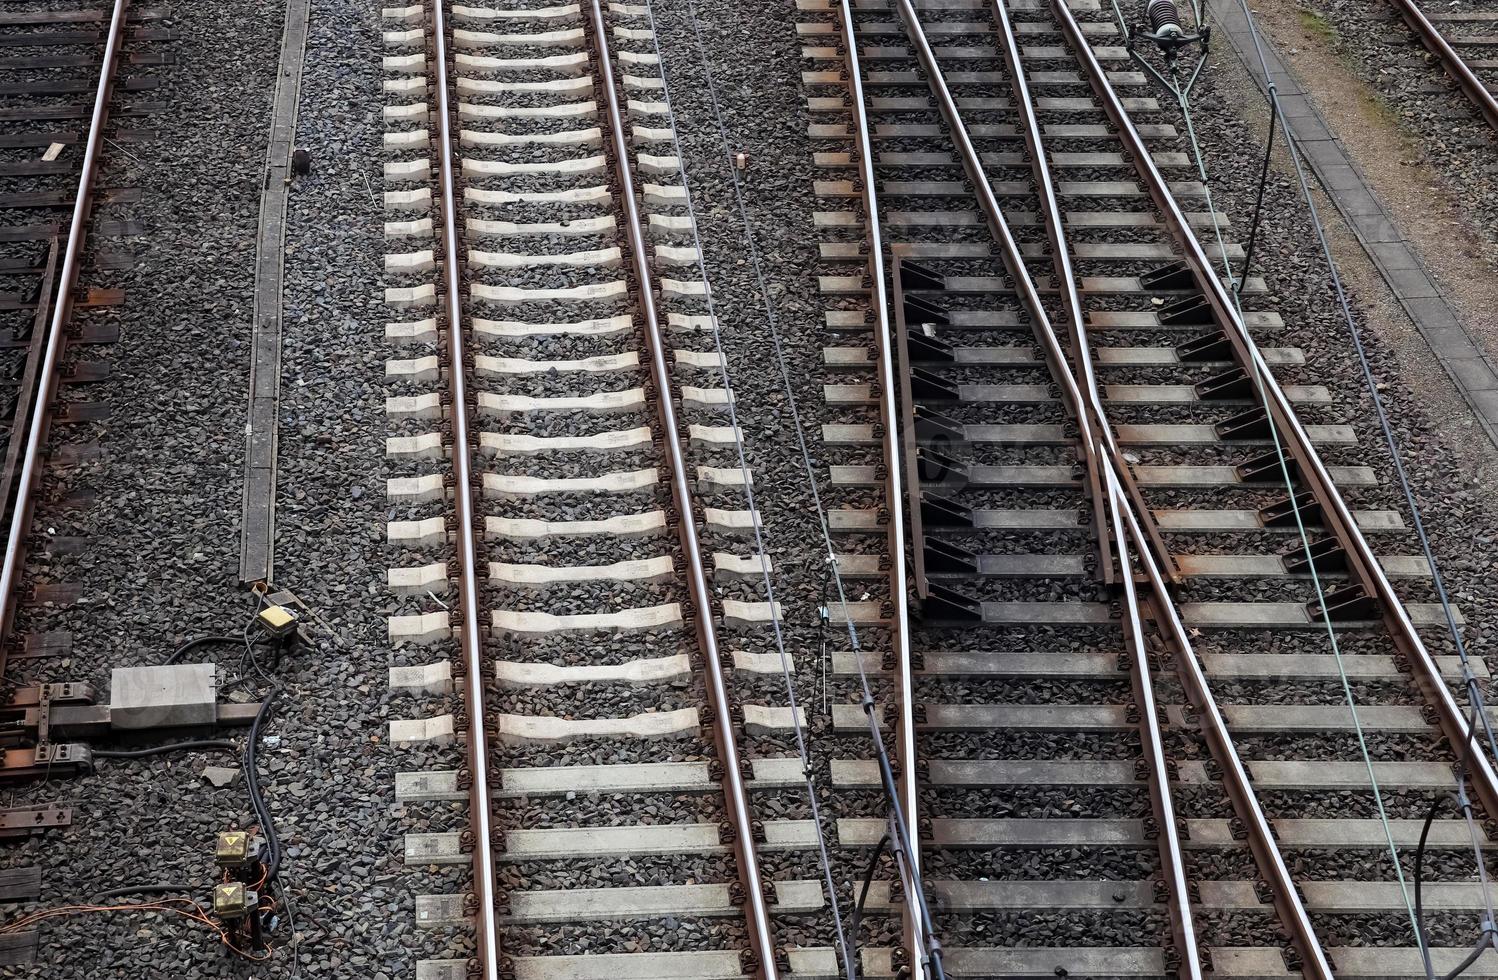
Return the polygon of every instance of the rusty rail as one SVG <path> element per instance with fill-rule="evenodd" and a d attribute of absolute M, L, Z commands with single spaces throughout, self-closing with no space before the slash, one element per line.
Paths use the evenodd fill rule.
<path fill-rule="evenodd" d="M 724 666 L 713 623 L 713 607 L 695 522 L 691 486 L 681 443 L 679 423 L 672 398 L 673 384 L 665 353 L 666 348 L 658 314 L 646 240 L 636 195 L 633 168 L 601 0 L 591 0 L 590 9 L 595 54 L 608 120 L 608 138 L 615 160 L 618 200 L 623 209 L 638 310 L 643 321 L 651 375 L 656 391 L 662 442 L 669 461 L 672 495 L 679 516 L 678 533 L 685 560 L 688 590 L 693 604 L 698 644 L 705 660 L 704 679 L 713 715 L 709 723 L 714 735 L 723 789 L 731 823 L 748 930 L 752 972 L 765 980 L 776 980 L 779 972 L 756 850 L 754 823 L 743 778 L 732 708 L 724 680 Z"/>
<path fill-rule="evenodd" d="M 463 692 L 467 718 L 466 747 L 468 756 L 469 836 L 473 866 L 477 954 L 482 980 L 498 980 L 502 976 L 493 844 L 494 834 L 484 691 L 486 674 L 482 647 L 483 627 L 478 605 L 478 560 L 465 347 L 463 323 L 461 260 L 448 58 L 445 0 L 435 0 L 432 6 L 436 81 L 436 140 L 444 258 L 442 264 L 447 347 L 455 511 L 457 519 L 459 617 L 458 638 L 463 669 Z"/>
<path fill-rule="evenodd" d="M 890 638 L 896 699 L 895 745 L 898 764 L 897 789 L 914 877 L 919 875 L 920 861 L 912 657 L 907 626 L 909 620 L 902 451 L 895 393 L 899 388 L 895 373 L 895 354 L 890 321 L 882 235 L 879 219 L 876 179 L 851 0 L 839 0 L 839 35 L 843 48 L 853 121 L 855 180 L 864 212 L 873 332 L 877 356 L 876 371 L 883 456 L 886 466 L 887 549 L 890 563 L 888 579 L 891 605 Z M 921 952 L 926 944 L 921 916 L 907 904 L 904 913 L 910 980 L 924 980 L 926 971 Z M 919 506 L 911 508 L 911 521 L 919 521 Z M 906 460 L 913 461 L 914 452 L 906 452 Z"/>
<path fill-rule="evenodd" d="M 1123 511 L 1133 506 L 1130 528 L 1143 527 L 1144 535 L 1135 539 L 1139 564 L 1152 576 L 1175 580 L 1175 562 L 1120 450 L 1103 406 L 1087 333 L 1084 310 L 1071 261 L 1070 248 L 1035 107 L 1030 94 L 1019 47 L 1004 2 L 991 0 L 1000 50 L 1009 73 L 1016 108 L 1032 164 L 1061 297 L 1070 329 L 1079 424 L 1096 431 L 1083 445 L 1104 457 L 1089 459 L 1087 469 L 1094 477 L 1096 518 L 1100 541 L 1105 541 L 1111 526 L 1118 563 L 1116 579 L 1105 567 L 1105 582 L 1121 590 L 1130 680 L 1139 719 L 1138 730 L 1148 770 L 1146 780 L 1159 833 L 1157 843 L 1167 892 L 1170 924 L 1179 959 L 1177 975 L 1185 980 L 1201 980 L 1204 968 L 1197 940 L 1185 865 L 1170 787 L 1171 773 L 1159 727 L 1158 707 L 1154 695 L 1149 651 Z M 1100 552 L 1106 562 L 1107 548 L 1100 544 Z"/>
<path fill-rule="evenodd" d="M 1487 86 L 1472 70 L 1439 30 L 1421 11 L 1416 0 L 1389 0 L 1395 9 L 1417 35 L 1425 47 L 1439 59 L 1443 67 L 1484 116 L 1491 127 L 1498 131 L 1498 102 Z"/>
<path fill-rule="evenodd" d="M 1236 364 L 1262 394 L 1267 415 L 1289 455 L 1287 463 L 1314 497 L 1316 511 L 1344 553 L 1349 576 L 1375 604 L 1400 653 L 1406 658 L 1419 690 L 1435 712 L 1440 729 L 1453 747 L 1466 744 L 1470 736 L 1468 723 L 1392 586 L 1286 396 L 1271 371 L 1145 145 L 1105 75 L 1072 14 L 1061 1 L 1051 0 L 1051 7 L 1094 92 L 1115 125 L 1143 183 L 1165 221 L 1231 349 Z M 1470 779 L 1487 815 L 1498 815 L 1498 779 L 1487 756 L 1475 752 L 1471 757 Z"/>
<path fill-rule="evenodd" d="M 93 202 L 93 191 L 125 29 L 129 0 L 115 0 L 107 31 L 104 50 L 70 224 L 57 277 L 57 295 L 48 323 L 38 377 L 38 386 L 21 459 L 4 559 L 0 572 L 0 674 L 3 670 L 18 603 L 18 595 L 37 490 L 41 476 L 43 449 L 49 431 L 53 401 L 57 392 L 59 366 L 67 344 L 67 334 Z"/>

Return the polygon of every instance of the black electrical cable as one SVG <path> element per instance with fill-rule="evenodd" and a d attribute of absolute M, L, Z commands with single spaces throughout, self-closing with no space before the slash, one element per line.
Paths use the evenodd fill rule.
<path fill-rule="evenodd" d="M 257 752 L 260 734 L 272 704 L 281 691 L 280 683 L 271 678 L 271 688 L 263 700 L 251 726 L 244 750 L 242 766 L 248 792 L 267 844 L 267 855 L 265 879 L 267 883 L 273 882 L 278 872 L 281 858 L 280 844 L 270 813 L 259 784 L 257 768 Z"/>
<path fill-rule="evenodd" d="M 93 758 L 122 759 L 141 758 L 181 751 L 207 751 L 220 750 L 238 753 L 242 750 L 239 744 L 229 740 L 211 739 L 176 742 L 137 750 L 93 750 L 91 754 Z"/>
<path fill-rule="evenodd" d="M 1419 947 L 1423 958 L 1427 977 L 1433 976 L 1433 967 L 1423 917 L 1422 887 L 1423 859 L 1429 832 L 1436 816 L 1447 798 L 1444 794 L 1436 797 L 1425 819 L 1415 854 L 1413 865 L 1414 891 L 1414 915 Z"/>
<path fill-rule="evenodd" d="M 239 645 L 243 642 L 242 637 L 226 635 L 208 635 L 189 640 L 180 646 L 164 661 L 165 665 L 175 664 L 183 657 L 194 650 L 210 645 L 229 644 Z"/>
<path fill-rule="evenodd" d="M 1267 186 L 1269 170 L 1278 118 L 1278 113 L 1271 112 L 1268 133 L 1251 226 L 1245 247 L 1245 257 L 1242 269 L 1234 288 L 1240 296 L 1248 278 L 1262 216 L 1262 210 Z"/>

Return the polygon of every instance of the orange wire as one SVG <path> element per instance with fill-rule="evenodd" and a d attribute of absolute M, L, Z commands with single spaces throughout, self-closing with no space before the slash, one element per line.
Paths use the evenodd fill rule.
<path fill-rule="evenodd" d="M 21 930 L 32 924 L 56 917 L 96 913 L 126 911 L 145 911 L 170 912 L 206 926 L 217 934 L 222 943 L 239 956 L 254 961 L 264 961 L 270 958 L 271 953 L 258 954 L 237 947 L 230 939 L 227 931 L 211 919 L 197 902 L 184 898 L 166 900 L 159 902 L 107 906 L 89 905 L 69 905 L 33 912 L 5 925 L 0 925 L 0 934 L 6 934 Z M 175 902 L 190 906 L 191 910 L 169 904 Z"/>

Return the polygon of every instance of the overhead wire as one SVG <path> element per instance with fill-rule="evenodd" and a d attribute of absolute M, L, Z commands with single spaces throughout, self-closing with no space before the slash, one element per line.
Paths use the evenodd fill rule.
<path fill-rule="evenodd" d="M 694 0 L 689 0 L 686 5 L 729 177 L 750 263 L 766 317 L 768 334 L 779 370 L 787 406 L 825 550 L 825 558 L 843 610 L 850 606 L 831 540 L 826 515 L 776 317 L 775 305 L 770 297 L 758 243 L 748 211 L 741 179 L 733 162 L 732 148 L 711 66 L 708 61 L 706 43 Z M 925 935 L 930 936 L 931 919 L 898 793 L 875 709 L 876 705 L 863 662 L 862 649 L 852 616 L 844 616 L 862 691 L 861 706 L 868 720 L 883 790 L 891 809 L 898 861 L 907 879 L 906 895 Z M 728 382 L 727 365 L 716 315 L 709 316 L 725 386 Z M 687 200 L 699 262 L 705 277 L 705 262 L 689 192 Z M 855 956 L 842 938 L 845 971 L 850 978 L 856 975 Z M 939 946 L 932 937 L 930 949 L 918 952 L 930 959 L 934 954 L 936 974 L 941 975 Z M 840 936 L 844 933 L 834 889 L 830 896 Z M 747 471 L 737 425 L 733 424 L 741 464 Z M 645 0 L 654 38 L 654 14 L 651 0 Z M 757 515 L 754 521 L 756 540 L 764 554 Z M 788 688 L 792 687 L 788 661 L 783 662 Z M 673 124 L 672 133 L 680 160 L 680 142 Z M 779 643 L 779 616 L 772 615 Z M 752 489 L 746 476 L 745 485 L 752 501 Z M 768 569 L 764 570 L 766 587 L 770 588 Z M 733 413 L 733 400 L 728 399 L 729 412 Z M 872 256 L 870 261 L 882 261 L 882 256 Z M 829 867 L 828 888 L 833 890 Z M 707 295 L 710 308 L 712 303 L 710 288 Z M 869 221 L 877 221 L 877 215 L 869 215 Z"/>
<path fill-rule="evenodd" d="M 798 704 L 790 657 L 787 650 L 771 575 L 770 553 L 766 545 L 736 406 L 730 375 L 708 273 L 675 115 L 675 107 L 657 33 L 653 1 L 646 0 L 645 7 L 651 40 L 659 69 L 670 127 L 671 138 L 685 192 L 685 202 L 697 257 L 696 264 L 706 288 L 704 295 L 720 378 L 725 392 L 729 425 L 748 509 L 760 572 L 770 610 L 770 620 L 785 687 L 791 722 L 817 841 L 818 855 L 827 888 L 839 952 L 850 980 L 855 977 L 854 957 L 847 941 L 817 792 L 818 788 Z M 700 31 L 697 36 L 699 52 L 703 52 Z M 670 397 L 670 392 L 662 392 L 660 397 Z M 709 74 L 709 91 L 713 87 Z"/>
<path fill-rule="evenodd" d="M 1244 0 L 1240 0 L 1240 10 L 1245 18 L 1265 82 L 1271 117 L 1280 123 L 1299 186 L 1341 313 L 1356 353 L 1364 385 L 1374 405 L 1380 431 L 1416 533 L 1445 621 L 1446 628 L 1457 653 L 1471 711 L 1467 738 L 1457 750 L 1454 797 L 1473 843 L 1480 886 L 1487 914 L 1477 952 L 1491 946 L 1498 949 L 1498 933 L 1495 929 L 1494 901 L 1481 846 L 1481 836 L 1465 786 L 1465 772 L 1480 726 L 1496 759 L 1498 752 L 1491 723 L 1452 605 L 1382 397 L 1362 338 L 1307 179 L 1299 144 L 1286 120 L 1255 19 Z M 1390 832 L 1390 843 L 1395 871 L 1409 907 L 1412 925 L 1429 976 L 1435 976 L 1423 924 L 1423 910 L 1412 901 Z M 1340 649 L 1334 649 L 1351 708 L 1350 683 L 1342 666 Z M 1370 779 L 1383 816 L 1382 799 L 1370 765 Z M 1475 962 L 1475 955 L 1450 975 L 1455 976 Z M 1418 893 L 1420 882 L 1417 876 L 1415 884 Z"/>
<path fill-rule="evenodd" d="M 1238 0 L 1260 63 L 1270 109 L 1270 127 L 1261 173 L 1243 279 L 1236 279 L 1224 250 L 1223 260 L 1229 282 L 1237 286 L 1229 293 L 1240 315 L 1242 286 L 1260 223 L 1276 126 L 1283 129 L 1300 190 L 1314 228 L 1342 316 L 1350 334 L 1368 392 L 1372 398 L 1382 434 L 1432 578 L 1451 638 L 1458 652 L 1463 683 L 1473 708 L 1468 737 L 1458 751 L 1454 798 L 1468 826 L 1477 855 L 1478 874 L 1488 914 L 1482 930 L 1489 943 L 1498 946 L 1498 931 L 1494 927 L 1493 904 L 1471 804 L 1465 792 L 1464 769 L 1480 723 L 1496 758 L 1498 751 L 1493 732 L 1438 565 L 1357 325 L 1306 178 L 1298 144 L 1283 116 L 1283 110 L 1258 30 L 1246 0 Z M 1397 877 L 1428 976 L 1434 976 L 1423 927 L 1418 874 L 1412 900 L 1389 822 L 1340 647 L 1327 608 L 1325 595 L 1277 427 L 1271 424 L 1270 430 L 1329 639 Z M 1205 160 L 1194 134 L 1188 102 L 1177 96 L 1192 139 L 1192 149 L 1205 182 Z M 1267 415 L 1268 403 L 1264 373 L 1256 361 L 1251 366 L 1258 393 Z M 1425 840 L 1423 834 L 1415 865 L 1419 869 Z M 1475 955 L 1450 975 L 1457 975 L 1475 960 Z M 1204 12 L 1192 2 L 1199 23 L 1203 22 Z M 1127 32 L 1120 13 L 1120 27 Z M 1479 944 L 1477 954 L 1487 947 Z"/>

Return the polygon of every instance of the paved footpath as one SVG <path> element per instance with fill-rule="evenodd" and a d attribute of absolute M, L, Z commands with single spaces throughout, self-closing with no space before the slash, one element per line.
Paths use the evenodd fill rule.
<path fill-rule="evenodd" d="M 1478 348 L 1422 262 L 1391 221 L 1387 212 L 1306 94 L 1298 80 L 1260 30 L 1260 38 L 1286 122 L 1314 174 L 1468 404 L 1491 442 L 1498 447 L 1498 371 Z M 1259 57 L 1242 10 L 1232 3 L 1215 10 L 1215 32 L 1225 36 L 1261 91 L 1265 89 Z"/>

